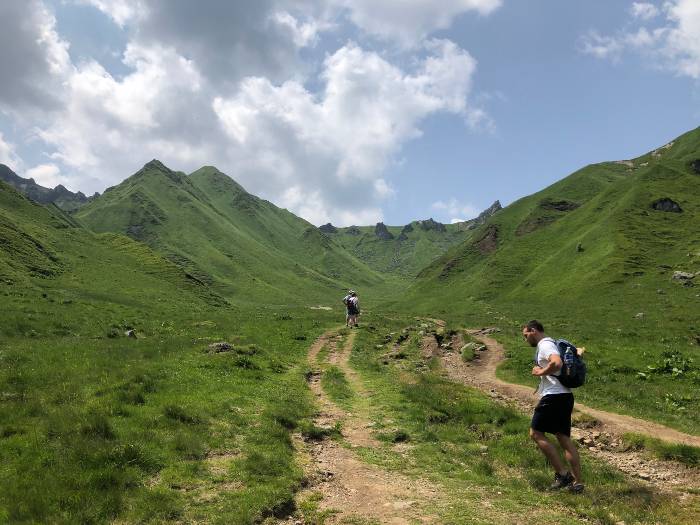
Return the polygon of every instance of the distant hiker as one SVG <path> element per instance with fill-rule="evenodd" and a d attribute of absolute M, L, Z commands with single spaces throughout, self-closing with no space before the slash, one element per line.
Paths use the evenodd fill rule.
<path fill-rule="evenodd" d="M 581 474 L 580 458 L 576 446 L 570 437 L 571 425 L 571 416 L 574 404 L 574 397 L 570 389 L 562 385 L 558 378 L 563 364 L 557 345 L 551 337 L 545 336 L 543 325 L 538 320 L 531 320 L 522 329 L 522 334 L 530 346 L 537 348 L 532 375 L 540 378 L 538 392 L 541 398 L 534 411 L 531 423 L 530 435 L 555 470 L 555 479 L 550 488 L 556 490 L 567 487 L 571 493 L 581 493 L 584 489 Z M 546 437 L 545 433 L 554 434 L 565 453 L 565 457 L 571 468 L 570 473 L 566 468 L 557 449 Z"/>
<path fill-rule="evenodd" d="M 343 298 L 343 302 L 346 307 L 346 326 L 352 327 L 354 326 L 358 326 L 357 317 L 360 314 L 359 301 L 357 294 L 354 290 L 349 290 L 347 295 Z"/>

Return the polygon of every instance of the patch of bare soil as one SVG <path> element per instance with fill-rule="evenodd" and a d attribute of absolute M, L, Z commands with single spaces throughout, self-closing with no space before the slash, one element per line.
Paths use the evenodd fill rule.
<path fill-rule="evenodd" d="M 353 449 L 359 447 L 376 448 L 380 443 L 372 436 L 370 422 L 359 414 L 351 414 L 334 404 L 323 391 L 320 381 L 321 373 L 317 357 L 325 345 L 329 348 L 328 361 L 343 371 L 355 393 L 363 397 L 367 394 L 358 375 L 349 365 L 349 359 L 356 332 L 351 332 L 344 345 L 339 347 L 340 337 L 332 332 L 327 332 L 310 347 L 308 355 L 309 361 L 316 370 L 309 378 L 310 387 L 315 395 L 320 411 L 314 423 L 319 427 L 330 428 L 341 422 L 343 437 L 348 446 L 334 440 L 306 441 L 302 446 L 309 460 L 306 468 L 309 484 L 299 496 L 301 500 L 314 493 L 320 493 L 322 497 L 319 503 L 320 510 L 332 511 L 324 523 L 331 524 L 345 523 L 354 518 L 385 524 L 435 523 L 435 517 L 425 514 L 422 508 L 437 497 L 439 491 L 425 480 L 415 479 L 368 464 L 360 460 Z M 303 523 L 297 519 L 290 518 L 287 523 Z"/>
<path fill-rule="evenodd" d="M 663 491 L 675 486 L 681 489 L 700 489 L 700 469 L 688 467 L 677 462 L 651 459 L 638 452 L 624 450 L 621 439 L 623 434 L 630 432 L 644 434 L 673 443 L 700 446 L 700 437 L 686 434 L 653 422 L 591 408 L 577 402 L 574 418 L 583 422 L 572 429 L 572 437 L 596 456 L 608 462 L 629 475 L 647 481 Z M 451 380 L 472 386 L 484 391 L 497 400 L 514 406 L 526 413 L 531 413 L 538 399 L 533 388 L 505 382 L 496 377 L 496 367 L 506 357 L 503 346 L 487 334 L 488 330 L 481 329 L 468 332 L 486 346 L 486 350 L 478 353 L 477 358 L 470 362 L 465 362 L 453 344 L 451 349 L 442 349 L 441 358 L 446 374 Z"/>

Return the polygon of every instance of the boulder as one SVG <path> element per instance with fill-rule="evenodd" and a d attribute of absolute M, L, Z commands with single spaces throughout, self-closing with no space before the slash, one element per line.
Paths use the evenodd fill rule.
<path fill-rule="evenodd" d="M 679 271 L 674 271 L 673 276 L 672 274 L 672 279 L 677 280 L 689 280 L 694 279 L 695 275 L 695 274 L 687 272 Z"/>
<path fill-rule="evenodd" d="M 221 341 L 223 342 L 218 342 L 210 344 L 208 347 L 209 350 L 216 353 L 226 352 L 231 350 L 234 348 L 233 347 L 230 343 Z"/>
<path fill-rule="evenodd" d="M 125 332 L 125 336 L 127 337 L 136 339 L 137 337 L 135 330 L 131 329 Z"/>
<path fill-rule="evenodd" d="M 690 164 L 690 166 L 694 173 L 700 175 L 700 159 L 694 159 Z"/>
<path fill-rule="evenodd" d="M 658 211 L 670 212 L 675 213 L 682 213 L 682 209 L 678 203 L 669 198 L 660 198 L 653 202 L 651 205 L 652 208 Z"/>

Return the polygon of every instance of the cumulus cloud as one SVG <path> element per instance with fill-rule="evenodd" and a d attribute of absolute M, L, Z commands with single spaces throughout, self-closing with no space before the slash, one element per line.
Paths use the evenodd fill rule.
<path fill-rule="evenodd" d="M 0 18 L 3 22 L 0 34 L 0 70 L 2 74 L 0 85 L 0 109 L 15 113 L 37 107 L 45 110 L 58 104 L 61 90 L 61 79 L 71 65 L 68 50 L 69 45 L 59 37 L 55 29 L 55 18 L 39 0 L 29 0 L 25 2 L 0 2 Z"/>
<path fill-rule="evenodd" d="M 73 0 L 78 4 L 91 5 L 104 13 L 114 20 L 115 23 L 122 27 L 129 22 L 143 17 L 147 15 L 148 11 L 145 3 L 139 0 Z"/>
<path fill-rule="evenodd" d="M 477 61 L 451 40 L 426 39 L 399 58 L 400 66 L 386 58 L 380 49 L 367 49 L 351 41 L 327 54 L 324 61 L 311 67 L 300 64 L 300 49 L 314 45 L 337 23 L 338 3 L 309 0 L 264 0 L 250 4 L 220 1 L 203 7 L 190 2 L 81 0 L 103 11 L 125 30 L 130 38 L 122 58 L 128 73 L 116 77 L 94 59 L 71 64 L 67 44 L 59 38 L 54 17 L 37 0 L 29 5 L 34 15 L 25 17 L 33 28 L 26 34 L 43 36 L 34 47 L 45 74 L 57 87 L 55 108 L 25 123 L 24 134 L 43 142 L 49 162 L 38 163 L 30 172 L 46 184 L 60 183 L 88 194 L 119 182 L 153 157 L 176 169 L 190 171 L 209 163 L 219 167 L 252 191 L 318 224 L 329 221 L 342 225 L 372 223 L 382 219 L 382 204 L 396 192 L 384 174 L 407 143 L 421 136 L 421 121 L 436 113 L 452 114 L 474 128 L 487 127 L 491 120 L 483 110 L 469 102 Z M 405 6 L 432 21 L 420 26 L 429 31 L 467 9 L 486 14 L 499 5 L 500 1 L 448 1 L 444 20 L 435 23 L 434 8 L 418 0 Z M 5 142 L 0 142 L 0 155 L 11 159 L 13 149 Z"/>
<path fill-rule="evenodd" d="M 50 163 L 45 164 L 41 164 L 29 169 L 25 172 L 24 177 L 34 179 L 39 184 L 45 187 L 52 188 L 65 182 L 64 178 L 61 176 L 60 169 L 56 164 Z"/>
<path fill-rule="evenodd" d="M 95 61 L 86 62 L 76 67 L 71 75 L 67 77 L 65 106 L 49 124 L 37 128 L 38 137 L 54 149 L 51 158 L 64 164 L 80 181 L 81 189 L 86 192 L 101 191 L 106 186 L 117 183 L 146 160 L 157 157 L 172 163 L 174 167 L 191 168 L 205 163 L 204 158 L 211 152 L 201 141 L 207 138 L 203 135 L 196 136 L 201 127 L 191 120 L 205 120 L 208 108 L 201 96 L 201 77 L 193 64 L 169 48 L 128 45 L 123 61 L 134 71 L 120 79 L 114 77 Z M 196 112 L 201 109 L 205 112 L 200 118 Z"/>
<path fill-rule="evenodd" d="M 373 0 L 334 0 L 336 4 L 346 9 L 353 23 L 368 33 L 384 39 L 393 40 L 404 46 L 412 46 L 421 43 L 428 35 L 437 30 L 448 28 L 456 16 L 471 10 L 485 16 L 501 6 L 503 0 L 442 0 L 438 2 L 431 0 L 384 0 L 380 2 Z"/>
<path fill-rule="evenodd" d="M 434 40 L 426 44 L 429 53 L 415 71 L 408 73 L 391 64 L 374 52 L 366 51 L 351 42 L 326 59 L 321 77 L 326 83 L 321 93 L 313 94 L 295 80 L 276 86 L 267 79 L 257 77 L 245 79 L 235 97 L 216 97 L 212 105 L 231 141 L 231 156 L 238 159 L 238 172 L 245 178 L 257 178 L 255 186 L 266 194 L 275 194 L 277 188 L 288 188 L 282 199 L 294 210 L 301 209 L 297 195 L 314 196 L 314 222 L 359 223 L 361 219 L 380 220 L 380 201 L 392 193 L 391 186 L 380 176 L 404 143 L 421 135 L 419 123 L 430 114 L 444 112 L 467 116 L 470 111 L 467 100 L 476 63 L 470 55 L 451 42 Z"/>
<path fill-rule="evenodd" d="M 450 223 L 462 222 L 477 217 L 480 212 L 476 207 L 468 203 L 461 203 L 454 198 L 452 198 L 446 201 L 437 201 L 432 204 L 432 208 L 449 217 Z"/>
<path fill-rule="evenodd" d="M 0 163 L 4 164 L 8 166 L 15 171 L 21 169 L 22 163 L 20 159 L 16 154 L 14 145 L 10 143 L 5 141 L 2 132 L 0 132 Z"/>
<path fill-rule="evenodd" d="M 253 2 L 206 0 L 195 2 L 184 0 L 138 0 L 133 2 L 122 0 L 76 0 L 82 3 L 87 3 L 102 11 L 127 30 L 133 43 L 146 47 L 156 45 L 170 48 L 182 56 L 195 62 L 204 75 L 213 83 L 232 85 L 246 76 L 264 76 L 276 82 L 304 73 L 307 67 L 299 55 L 299 49 L 316 44 L 318 32 L 334 27 L 325 15 L 324 2 L 320 0 L 257 0 Z"/>
<path fill-rule="evenodd" d="M 633 2 L 630 8 L 630 12 L 634 18 L 645 20 L 649 20 L 659 15 L 660 13 L 658 8 L 654 4 L 647 2 Z"/>
<path fill-rule="evenodd" d="M 633 20 L 631 24 L 612 35 L 601 35 L 595 31 L 591 31 L 581 39 L 580 51 L 604 59 L 619 60 L 624 53 L 631 51 L 643 53 L 655 67 L 673 72 L 679 75 L 700 79 L 700 3 L 695 0 L 669 0 L 663 4 L 662 11 L 652 4 L 643 2 L 634 2 L 630 11 Z M 653 19 L 655 25 L 645 25 L 634 27 L 635 23 L 651 24 Z"/>

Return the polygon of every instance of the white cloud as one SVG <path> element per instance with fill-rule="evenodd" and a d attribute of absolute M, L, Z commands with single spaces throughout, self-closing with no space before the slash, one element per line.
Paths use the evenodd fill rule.
<path fill-rule="evenodd" d="M 7 165 L 9 167 L 14 171 L 21 169 L 23 163 L 16 153 L 14 144 L 5 141 L 2 132 L 0 132 L 0 163 Z"/>
<path fill-rule="evenodd" d="M 700 2 L 693 0 L 678 0 L 667 3 L 667 15 L 669 22 L 668 32 L 662 53 L 671 60 L 672 68 L 678 73 L 696 79 L 700 79 Z"/>
<path fill-rule="evenodd" d="M 253 4 L 218 2 L 211 11 L 192 3 L 170 4 L 161 0 L 120 1 L 76 0 L 96 6 L 122 26 L 130 39 L 122 59 L 129 72 L 116 77 L 94 60 L 73 64 L 56 30 L 56 20 L 35 0 L 40 17 L 28 18 L 33 27 L 26 38 L 46 72 L 31 79 L 47 77 L 56 94 L 57 106 L 21 124 L 24 135 L 42 140 L 50 162 L 36 163 L 31 172 L 45 184 L 61 183 L 89 194 L 119 182 L 153 157 L 176 169 L 190 171 L 208 163 L 216 165 L 254 192 L 318 224 L 331 221 L 339 225 L 374 223 L 382 219 L 382 204 L 396 193 L 385 172 L 408 142 L 421 136 L 422 120 L 437 113 L 451 114 L 475 128 L 487 128 L 492 124 L 486 112 L 470 103 L 476 59 L 449 40 L 429 39 L 399 57 L 402 67 L 382 55 L 351 42 L 328 54 L 316 73 L 299 65 L 299 48 L 314 46 L 323 33 L 332 29 L 338 7 L 337 2 L 327 2 L 323 10 L 315 1 L 261 0 Z M 496 0 L 449 0 L 443 18 L 435 18 L 435 5 L 416 1 L 403 6 L 421 28 L 428 32 L 468 9 L 485 15 L 501 4 Z M 5 141 L 0 142 L 0 158 L 11 158 L 12 149 Z M 357 3 L 357 14 L 370 5 Z M 389 1 L 382 9 L 399 9 Z"/>
<path fill-rule="evenodd" d="M 42 110 L 55 106 L 59 101 L 62 91 L 61 81 L 70 69 L 69 44 L 60 38 L 55 29 L 56 19 L 40 0 L 29 0 L 25 2 L 0 2 L 0 19 L 3 23 L 0 33 L 0 70 L 2 74 L 0 85 L 0 108 L 21 118 L 29 111 L 38 108 Z"/>
<path fill-rule="evenodd" d="M 624 52 L 633 51 L 642 53 L 649 58 L 649 63 L 658 68 L 700 80 L 700 3 L 696 0 L 669 0 L 663 4 L 664 18 L 654 26 L 627 27 L 613 35 L 601 35 L 594 31 L 590 32 L 581 39 L 580 51 L 604 59 L 619 60 Z M 645 23 L 657 18 L 660 12 L 653 4 L 635 2 L 630 10 L 635 22 L 641 21 Z"/>
<path fill-rule="evenodd" d="M 353 23 L 368 33 L 384 39 L 396 41 L 401 45 L 408 47 L 419 45 L 429 35 L 437 30 L 448 28 L 456 16 L 472 10 L 482 15 L 488 15 L 502 5 L 502 0 L 441 0 L 437 2 L 433 0 L 333 0 L 333 2 L 347 10 Z"/>
<path fill-rule="evenodd" d="M 301 48 L 315 45 L 318 41 L 320 31 L 328 30 L 334 26 L 322 20 L 311 19 L 302 23 L 287 11 L 276 11 L 271 16 L 271 20 L 275 23 L 291 32 L 292 40 L 297 47 Z"/>
<path fill-rule="evenodd" d="M 421 135 L 419 123 L 430 114 L 443 112 L 466 116 L 472 111 L 467 102 L 476 63 L 468 53 L 449 41 L 431 41 L 427 47 L 430 53 L 412 74 L 399 69 L 378 55 L 350 43 L 326 59 L 321 77 L 326 83 L 320 94 L 313 94 L 293 80 L 278 86 L 263 78 L 245 78 L 236 96 L 215 98 L 213 108 L 230 140 L 230 157 L 238 159 L 237 171 L 244 179 L 256 177 L 255 186 L 271 197 L 279 193 L 279 188 L 288 188 L 280 200 L 291 209 L 302 214 L 304 207 L 314 210 L 314 223 L 330 221 L 339 224 L 355 223 L 362 217 L 379 218 L 379 203 L 394 192 L 381 175 L 387 165 L 406 142 Z M 313 202 L 311 207 L 301 202 Z"/>
<path fill-rule="evenodd" d="M 115 23 L 122 27 L 127 23 L 145 16 L 148 12 L 146 5 L 139 0 L 73 0 L 75 3 L 87 5 L 91 5 L 104 13 L 114 20 Z"/>
<path fill-rule="evenodd" d="M 633 2 L 630 8 L 630 12 L 634 18 L 645 20 L 649 20 L 656 17 L 660 14 L 659 10 L 654 4 L 647 2 Z"/>
<path fill-rule="evenodd" d="M 128 45 L 123 61 L 135 70 L 120 80 L 115 79 L 99 64 L 93 61 L 80 65 L 67 79 L 67 96 L 64 108 L 51 124 L 38 130 L 38 135 L 48 144 L 56 148 L 51 157 L 79 171 L 88 172 L 97 167 L 115 161 L 115 167 L 106 171 L 109 182 L 116 182 L 117 174 L 110 176 L 115 169 L 124 168 L 125 153 L 138 151 L 140 157 L 162 147 L 158 130 L 171 113 L 183 111 L 186 106 L 178 107 L 177 102 L 200 89 L 200 77 L 192 63 L 166 48 L 145 48 L 134 45 Z M 190 148 L 174 142 L 169 153 L 176 153 L 181 158 L 186 157 Z"/>
<path fill-rule="evenodd" d="M 470 203 L 461 203 L 454 198 L 452 198 L 446 201 L 437 201 L 432 204 L 432 208 L 442 213 L 446 216 L 449 217 L 450 223 L 462 222 L 477 217 L 481 211 Z"/>
<path fill-rule="evenodd" d="M 52 163 L 41 164 L 27 170 L 24 175 L 25 178 L 32 178 L 39 184 L 45 187 L 52 188 L 65 182 L 65 178 L 61 176 L 60 169 L 58 166 Z"/>

